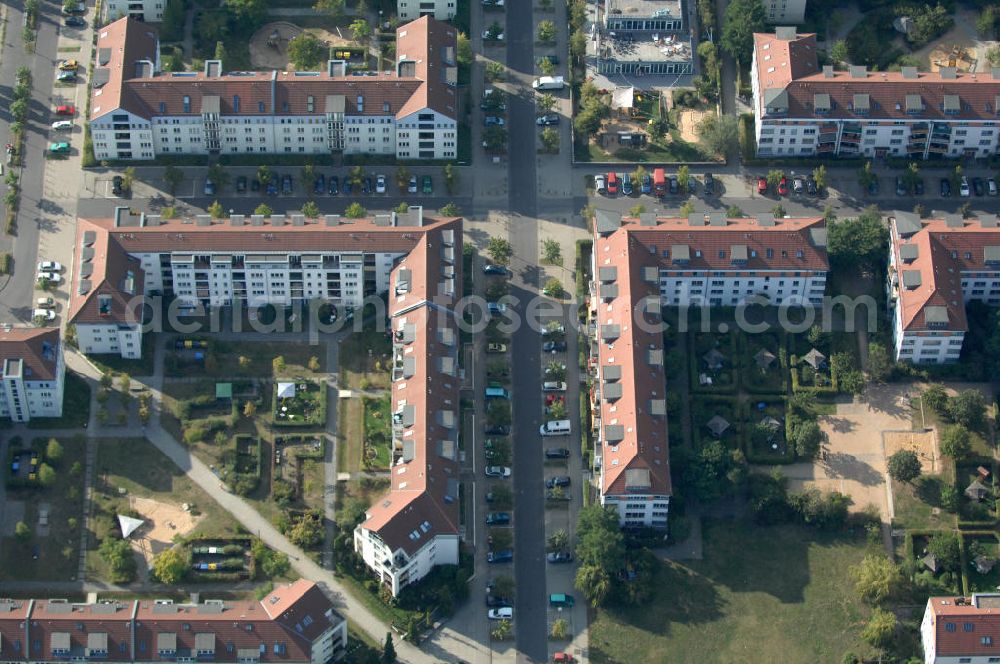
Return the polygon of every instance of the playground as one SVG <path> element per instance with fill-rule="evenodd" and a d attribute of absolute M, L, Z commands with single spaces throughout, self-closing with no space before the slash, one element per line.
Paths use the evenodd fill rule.
<path fill-rule="evenodd" d="M 343 47 L 356 47 L 355 42 L 343 36 L 337 27 L 334 32 L 321 28 L 310 27 L 305 29 L 283 20 L 266 24 L 253 34 L 250 41 L 250 57 L 253 68 L 259 70 L 294 70 L 294 66 L 290 63 L 287 53 L 289 41 L 303 32 L 308 32 L 332 49 Z"/>

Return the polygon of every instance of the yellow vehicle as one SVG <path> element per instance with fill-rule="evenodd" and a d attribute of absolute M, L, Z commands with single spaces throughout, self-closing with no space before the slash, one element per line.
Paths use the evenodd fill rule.
<path fill-rule="evenodd" d="M 78 62 L 75 60 L 62 60 L 59 65 L 59 69 L 65 71 L 75 71 L 78 67 Z"/>

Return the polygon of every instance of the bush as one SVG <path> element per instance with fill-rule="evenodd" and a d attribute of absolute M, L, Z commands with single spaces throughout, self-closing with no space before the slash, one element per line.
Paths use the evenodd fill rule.
<path fill-rule="evenodd" d="M 911 450 L 899 450 L 888 458 L 887 465 L 888 473 L 893 479 L 903 482 L 911 482 L 915 479 L 920 476 L 921 470 L 920 462 L 915 452 Z"/>

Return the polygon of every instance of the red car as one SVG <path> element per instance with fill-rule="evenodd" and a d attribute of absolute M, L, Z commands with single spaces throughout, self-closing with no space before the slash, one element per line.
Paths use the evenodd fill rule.
<path fill-rule="evenodd" d="M 73 105 L 61 105 L 56 108 L 56 114 L 61 115 L 66 115 L 70 116 L 75 115 L 76 110 Z"/>
<path fill-rule="evenodd" d="M 778 185 L 777 191 L 780 196 L 787 196 L 789 192 L 787 177 L 782 177 Z"/>
<path fill-rule="evenodd" d="M 613 195 L 617 194 L 619 189 L 620 183 L 616 173 L 614 172 L 609 172 L 607 175 L 607 189 L 608 195 Z"/>
<path fill-rule="evenodd" d="M 758 194 L 763 195 L 767 193 L 768 186 L 767 181 L 765 177 L 761 176 L 762 177 L 758 177 L 757 184 L 757 188 Z"/>

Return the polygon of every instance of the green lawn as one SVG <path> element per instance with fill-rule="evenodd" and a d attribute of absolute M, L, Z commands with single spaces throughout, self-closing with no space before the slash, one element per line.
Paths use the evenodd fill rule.
<path fill-rule="evenodd" d="M 280 355 L 285 361 L 285 369 L 279 373 L 283 376 L 306 376 L 314 374 L 307 368 L 311 358 L 315 357 L 319 364 L 319 372 L 325 372 L 326 355 L 324 346 L 298 342 L 228 341 L 210 340 L 208 348 L 204 350 L 205 361 L 196 361 L 192 350 L 179 351 L 169 350 L 165 359 L 165 375 L 169 377 L 182 377 L 192 375 L 201 375 L 228 378 L 240 376 L 264 377 L 273 375 L 272 361 Z M 247 358 L 241 366 L 240 357 Z"/>
<path fill-rule="evenodd" d="M 104 372 L 110 372 L 114 374 L 126 373 L 133 377 L 139 377 L 150 376 L 154 370 L 155 338 L 153 334 L 147 333 L 142 336 L 141 359 L 125 359 L 117 355 L 109 354 L 88 355 L 89 359 L 100 369 Z"/>
<path fill-rule="evenodd" d="M 894 524 L 907 529 L 921 531 L 954 529 L 957 524 L 956 515 L 942 508 L 940 496 L 943 487 L 954 484 L 955 478 L 954 464 L 945 463 L 941 474 L 922 476 L 912 483 L 905 483 L 892 480 L 892 490 L 895 515 Z M 933 513 L 937 507 L 937 514 Z"/>
<path fill-rule="evenodd" d="M 58 418 L 32 418 L 28 423 L 28 428 L 35 429 L 83 429 L 89 421 L 91 388 L 86 380 L 74 372 L 67 370 L 65 376 L 63 407 L 63 415 Z"/>
<path fill-rule="evenodd" d="M 366 467 L 376 469 L 388 469 L 391 462 L 391 452 L 392 438 L 391 433 L 390 394 L 379 398 L 367 398 L 363 399 L 364 407 L 364 459 Z"/>
<path fill-rule="evenodd" d="M 870 657 L 872 652 L 857 635 L 870 610 L 856 598 L 847 570 L 864 556 L 864 538 L 825 535 L 798 526 L 760 527 L 741 522 L 706 521 L 704 529 L 704 560 L 685 564 L 663 563 L 653 584 L 660 590 L 650 605 L 620 610 L 598 610 L 590 629 L 590 660 L 598 664 L 633 662 L 838 662 L 847 650 Z"/>

